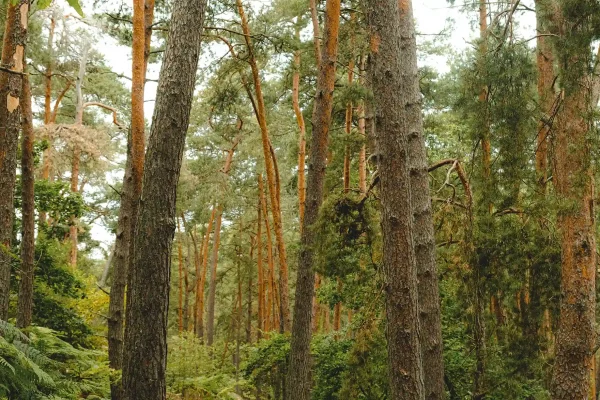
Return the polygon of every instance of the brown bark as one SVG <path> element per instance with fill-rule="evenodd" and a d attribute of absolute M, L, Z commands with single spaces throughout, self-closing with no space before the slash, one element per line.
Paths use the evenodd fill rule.
<path fill-rule="evenodd" d="M 365 2 L 367 19 L 370 30 L 370 74 L 374 96 L 375 116 L 375 138 L 378 151 L 383 242 L 383 273 L 386 302 L 386 334 L 388 342 L 388 365 L 390 385 L 390 398 L 395 399 L 425 399 L 419 320 L 417 277 L 417 266 L 413 236 L 414 228 L 410 173 L 410 164 L 408 157 L 410 136 L 421 127 L 420 104 L 418 86 L 412 80 L 417 79 L 416 66 L 416 48 L 413 43 L 415 32 L 407 20 L 411 18 L 411 1 L 380 0 Z"/>
<path fill-rule="evenodd" d="M 351 161 L 349 148 L 350 147 L 346 146 L 345 150 L 343 174 L 344 192 L 348 193 L 350 189 L 350 165 Z M 345 133 L 349 136 L 351 133 L 353 113 L 353 107 L 352 102 L 349 102 L 346 107 L 345 122 Z M 351 59 L 348 66 L 348 83 L 350 86 L 353 82 L 355 64 L 354 59 Z M 354 13 L 352 17 L 354 19 Z"/>
<path fill-rule="evenodd" d="M 248 23 L 241 0 L 236 0 L 238 12 L 240 16 L 243 31 L 249 55 L 248 60 L 251 67 L 255 90 L 257 111 L 256 116 L 260 127 L 267 179 L 267 185 L 269 190 L 276 243 L 278 252 L 279 268 L 279 278 L 281 282 L 281 305 L 283 316 L 284 331 L 289 332 L 291 324 L 288 275 L 287 256 L 283 233 L 283 224 L 281 210 L 279 202 L 279 190 L 277 182 L 279 178 L 274 165 L 275 161 L 272 153 L 266 117 L 266 108 L 265 106 L 258 66 L 253 53 L 253 47 Z"/>
<path fill-rule="evenodd" d="M 320 33 L 320 27 L 318 17 L 317 0 L 310 0 L 310 6 L 311 18 L 313 29 L 313 40 L 315 51 L 316 62 L 317 66 L 321 65 L 321 56 Z"/>
<path fill-rule="evenodd" d="M 252 326 L 253 304 L 253 277 L 252 264 L 249 264 L 248 273 L 248 283 L 247 287 L 248 291 L 247 304 L 246 332 L 246 343 L 252 343 Z M 250 259 L 251 261 L 253 258 L 254 250 L 254 239 L 251 240 Z"/>
<path fill-rule="evenodd" d="M 296 50 L 294 54 L 294 68 L 292 96 L 292 102 L 294 111 L 299 129 L 299 135 L 298 144 L 299 148 L 298 153 L 298 188 L 299 210 L 299 219 L 300 229 L 302 229 L 304 218 L 304 214 L 306 198 L 306 187 L 305 168 L 306 149 L 305 126 L 305 122 L 299 102 L 300 70 L 301 64 L 300 50 Z M 300 31 L 298 25 L 295 32 L 296 39 L 300 41 Z"/>
<path fill-rule="evenodd" d="M 14 72 L 0 71 L 0 78 L 0 221 L 0 319 L 7 320 L 8 315 L 11 262 L 12 257 L 10 253 L 13 230 L 14 207 L 13 203 L 16 172 L 18 136 L 21 127 L 20 118 L 21 114 L 20 103 L 22 88 L 23 59 L 27 40 L 27 26 L 29 6 L 29 0 L 21 0 L 15 3 L 8 3 L 2 51 L 2 66 Z"/>
<path fill-rule="evenodd" d="M 445 395 L 442 349 L 441 316 L 436 251 L 427 156 L 423 128 L 422 108 L 417 60 L 417 48 L 411 0 L 400 0 L 400 20 L 402 59 L 402 68 L 399 72 L 404 90 L 402 95 L 405 100 L 406 133 L 408 149 L 411 203 L 413 216 L 413 244 L 417 269 L 419 317 L 421 336 L 420 340 L 424 379 L 425 400 L 443 400 Z"/>
<path fill-rule="evenodd" d="M 267 285 L 266 283 L 268 293 L 267 295 L 266 318 L 265 331 L 269 332 L 274 329 L 275 321 L 275 317 L 274 308 L 276 303 L 275 298 L 274 266 L 271 229 L 268 217 L 268 210 L 266 198 L 261 191 L 261 198 L 262 210 L 266 231 L 267 257 L 267 263 L 268 269 L 266 275 Z"/>
<path fill-rule="evenodd" d="M 554 109 L 555 96 L 553 95 L 554 71 L 553 67 L 554 63 L 554 57 L 552 47 L 548 37 L 543 35 L 545 28 L 545 19 L 543 14 L 547 12 L 548 5 L 546 0 L 535 0 L 536 16 L 537 44 L 536 55 L 538 75 L 537 78 L 537 88 L 540 111 L 542 116 L 538 124 L 537 146 L 535 155 L 537 176 L 540 189 L 545 193 L 548 179 L 548 136 L 550 132 L 551 124 L 551 120 Z"/>
<path fill-rule="evenodd" d="M 207 271 L 208 267 L 208 260 L 210 237 L 216 213 L 216 208 L 213 207 L 204 239 L 203 245 L 202 272 L 199 280 L 197 280 L 196 297 L 196 325 L 195 330 L 198 337 L 203 341 L 204 333 L 204 325 L 203 321 L 204 309 L 204 297 Z"/>
<path fill-rule="evenodd" d="M 129 244 L 132 238 L 131 226 L 130 222 L 133 217 L 131 208 L 132 174 L 131 142 L 128 136 L 126 163 L 121 194 L 121 198 L 114 249 L 112 283 L 109 298 L 108 343 L 109 366 L 115 370 L 121 370 L 123 366 L 124 317 L 125 313 L 125 294 L 129 254 Z M 115 400 L 122 400 L 122 388 L 121 381 L 111 381 L 111 398 Z"/>
<path fill-rule="evenodd" d="M 221 223 L 222 221 L 223 205 L 219 204 L 217 209 L 214 238 L 213 243 L 212 256 L 209 285 L 207 316 L 207 345 L 212 346 L 214 339 L 215 300 L 216 292 L 216 279 L 220 239 Z"/>
<path fill-rule="evenodd" d="M 288 396 L 292 400 L 309 400 L 311 391 L 311 372 L 310 342 L 312 334 L 312 303 L 314 295 L 313 244 L 316 240 L 312 227 L 317 220 L 323 197 L 325 171 L 327 162 L 328 136 L 331 120 L 335 79 L 341 6 L 340 0 L 327 0 L 326 5 L 324 41 L 319 68 L 312 120 L 313 131 L 309 157 L 307 185 L 307 199 L 304 223 L 301 236 L 301 247 L 299 259 L 291 343 L 290 361 L 287 379 Z"/>
<path fill-rule="evenodd" d="M 34 179 L 34 161 L 33 146 L 35 137 L 33 129 L 33 120 L 31 100 L 31 90 L 27 73 L 23 78 L 23 86 L 21 98 L 22 116 L 21 174 L 22 190 L 22 227 L 20 276 L 17 317 L 17 328 L 25 328 L 31 325 L 33 304 L 33 280 L 34 276 L 35 228 Z"/>
<path fill-rule="evenodd" d="M 367 191 L 366 150 L 366 144 L 362 144 L 359 154 L 359 188 L 361 195 L 365 195 Z M 359 104 L 357 112 L 358 114 L 358 129 L 359 133 L 366 141 L 366 109 L 365 100 L 361 100 Z M 360 61 L 360 69 L 359 82 L 361 86 L 365 86 L 364 77 L 366 70 L 366 57 L 361 54 Z"/>
<path fill-rule="evenodd" d="M 150 133 L 142 188 L 137 227 L 133 238 L 135 242 L 132 267 L 129 272 L 128 299 L 123 376 L 124 400 L 142 399 L 155 400 L 166 400 L 166 385 L 165 378 L 167 347 L 167 318 L 169 298 L 172 241 L 175 229 L 175 220 L 177 188 L 194 91 L 206 5 L 206 0 L 177 0 L 173 5 L 167 45 L 164 55 L 158 86 L 152 126 Z"/>
<path fill-rule="evenodd" d="M 67 81 L 67 82 L 65 86 L 55 101 L 51 117 L 51 123 L 55 123 L 60 105 L 64 97 L 72 85 L 72 81 Z"/>
<path fill-rule="evenodd" d="M 44 120 L 44 124 L 46 125 L 52 122 L 51 96 L 52 92 L 52 75 L 54 60 L 53 42 L 56 23 L 54 16 L 50 16 L 50 22 L 49 33 L 47 45 L 48 53 L 48 63 L 46 67 L 45 76 Z M 43 157 L 42 178 L 48 181 L 50 168 L 50 147 L 52 146 L 52 142 L 48 142 L 48 148 L 44 150 Z M 47 217 L 46 212 L 41 212 L 39 217 L 41 225 L 45 223 Z"/>
<path fill-rule="evenodd" d="M 132 233 L 136 233 L 136 228 L 139 204 L 141 194 L 145 153 L 145 140 L 144 99 L 144 89 L 146 66 L 145 52 L 146 44 L 146 21 L 145 0 L 133 0 L 133 31 L 132 54 L 132 78 L 131 101 L 131 119 L 130 134 L 131 144 L 132 190 L 130 199 L 131 203 L 131 210 L 133 218 L 130 219 L 130 229 Z M 130 245 L 129 254 L 134 254 L 133 246 L 136 241 L 130 241 Z M 132 259 L 130 256 L 128 264 L 131 269 Z"/>
<path fill-rule="evenodd" d="M 134 0 L 134 42 L 132 48 L 132 117 L 131 126 L 127 140 L 127 157 L 122 190 L 115 249 L 113 280 L 110 295 L 108 331 L 109 341 L 109 367 L 119 371 L 123 366 L 124 319 L 125 311 L 125 291 L 128 278 L 128 273 L 132 260 L 133 251 L 131 247 L 133 242 L 133 235 L 138 208 L 133 204 L 137 194 L 135 190 L 140 188 L 143 171 L 143 165 L 139 165 L 139 157 L 140 151 L 143 164 L 144 150 L 144 129 L 145 125 L 143 107 L 145 78 L 152 32 L 151 27 L 154 9 L 154 0 Z M 111 399 L 116 400 L 121 400 L 123 396 L 121 381 L 117 383 L 111 382 Z M 140 43 L 140 29 L 143 29 L 144 43 Z M 138 156 L 137 164 L 134 168 L 134 156 Z M 143 55 L 140 59 L 140 48 L 143 44 Z M 143 22 L 141 15 L 143 11 Z M 140 79 L 142 83 L 140 90 Z M 140 78 L 140 68 L 142 72 Z M 144 9 L 139 8 L 143 5 Z"/>
<path fill-rule="evenodd" d="M 257 263 L 258 285 L 258 307 L 257 330 L 257 339 L 259 342 L 262 337 L 262 333 L 265 329 L 265 323 L 264 319 L 265 309 L 265 291 L 264 278 L 263 263 L 262 240 L 262 199 L 264 191 L 263 184 L 262 175 L 258 174 L 258 186 L 259 194 L 257 208 L 257 234 L 256 238 L 257 244 Z"/>
<path fill-rule="evenodd" d="M 178 251 L 178 273 L 179 282 L 178 299 L 178 330 L 180 334 L 182 333 L 184 328 L 183 315 L 184 310 L 183 305 L 183 293 L 184 289 L 183 280 L 183 263 L 182 242 L 181 244 L 182 237 L 180 223 L 177 217 L 177 229 L 179 236 L 177 243 Z"/>
<path fill-rule="evenodd" d="M 219 249 L 220 242 L 221 226 L 223 210 L 223 205 L 219 203 L 216 219 L 212 258 L 211 271 L 209 286 L 207 317 L 207 343 L 210 347 L 213 344 L 215 331 L 214 326 L 215 312 L 216 280 Z M 228 150 L 224 166 L 221 172 L 226 176 L 228 176 L 231 166 L 235 150 L 239 142 L 239 136 L 234 141 L 232 147 Z M 241 128 L 241 123 L 238 123 L 238 128 Z"/>
<path fill-rule="evenodd" d="M 594 204 L 594 188 L 591 149 L 592 143 L 588 136 L 592 125 L 588 118 L 596 104 L 591 104 L 591 77 L 586 74 L 589 57 L 589 43 L 574 50 L 569 48 L 568 57 L 563 57 L 559 66 L 559 73 L 562 79 L 563 101 L 558 113 L 553 134 L 554 164 L 553 182 L 562 207 L 559 211 L 558 225 L 561 232 L 561 297 L 559 326 L 556 341 L 556 355 L 551 388 L 552 400 L 589 399 L 593 370 L 593 350 L 595 346 L 595 294 L 596 250 Z M 560 29 L 561 39 L 557 45 L 557 52 L 566 50 L 559 47 L 572 40 L 586 24 L 580 25 L 582 20 L 572 21 L 564 17 Z"/>
<path fill-rule="evenodd" d="M 52 82 L 52 76 L 54 61 L 53 41 L 56 23 L 54 16 L 50 16 L 50 21 L 49 34 L 47 43 L 48 53 L 48 63 L 46 67 L 44 79 L 45 86 L 44 109 L 44 124 L 46 125 L 51 122 L 51 104 Z"/>

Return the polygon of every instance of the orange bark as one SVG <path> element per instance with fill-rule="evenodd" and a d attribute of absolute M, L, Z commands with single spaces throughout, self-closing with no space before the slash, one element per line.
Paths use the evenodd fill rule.
<path fill-rule="evenodd" d="M 302 229 L 304 217 L 304 213 L 306 198 L 306 187 L 305 166 L 306 150 L 305 127 L 305 121 L 299 103 L 299 94 L 300 72 L 299 72 L 301 64 L 300 52 L 298 49 L 294 54 L 294 65 L 295 69 L 293 77 L 292 103 L 300 132 L 298 141 L 299 145 L 298 156 L 298 187 L 299 209 L 299 221 L 300 229 Z M 296 28 L 296 39 L 300 39 L 299 25 Z"/>
<path fill-rule="evenodd" d="M 253 53 L 253 48 L 251 40 L 251 36 L 248 23 L 241 0 L 237 0 L 237 7 L 241 20 L 242 28 L 249 55 L 248 60 L 251 67 L 256 96 L 256 117 L 260 127 L 268 186 L 271 202 L 271 206 L 276 243 L 278 251 L 279 267 L 279 278 L 281 282 L 281 306 L 282 310 L 284 331 L 289 332 L 291 327 L 291 320 L 289 300 L 289 293 L 287 255 L 283 234 L 283 225 L 277 185 L 278 178 L 275 170 L 273 157 L 271 153 L 269 134 L 266 117 L 266 111 L 259 72 L 258 66 Z"/>
<path fill-rule="evenodd" d="M 320 28 L 318 19 L 317 6 L 317 0 L 310 0 L 311 19 L 313 27 L 313 39 L 315 51 L 315 55 L 317 63 L 317 66 L 321 64 L 321 59 L 320 36 Z"/>
<path fill-rule="evenodd" d="M 275 326 L 276 316 L 273 311 L 276 302 L 274 276 L 274 266 L 271 229 L 268 217 L 268 211 L 266 198 L 263 194 L 261 197 L 263 216 L 265 224 L 266 234 L 267 256 L 267 263 L 268 267 L 267 276 L 267 285 L 268 291 L 266 312 L 267 310 L 267 320 L 265 330 L 268 331 L 273 330 Z"/>
<path fill-rule="evenodd" d="M 366 146 L 364 143 L 361 147 L 359 154 L 359 189 L 362 195 L 365 195 L 367 191 L 366 174 Z M 366 118 L 365 101 L 361 100 L 357 109 L 358 117 L 358 129 L 360 134 L 366 139 Z M 360 69 L 359 82 L 361 86 L 364 86 L 364 76 L 366 68 L 366 57 L 361 55 L 360 62 Z"/>
<path fill-rule="evenodd" d="M 263 186 L 262 175 L 258 174 L 258 182 L 259 194 L 257 212 L 257 256 L 258 282 L 258 318 L 257 322 L 258 326 L 257 333 L 257 339 L 260 340 L 262 336 L 262 332 L 264 329 L 265 297 L 263 265 L 262 242 L 262 202 L 261 202 L 263 190 Z"/>
<path fill-rule="evenodd" d="M 197 281 L 196 296 L 196 333 L 199 338 L 202 339 L 204 334 L 203 320 L 204 306 L 204 296 L 208 262 L 210 235 L 211 233 L 216 212 L 216 208 L 214 206 L 208 223 L 206 234 L 204 237 L 203 247 L 202 254 L 203 252 L 202 265 L 202 272 L 200 277 Z"/>

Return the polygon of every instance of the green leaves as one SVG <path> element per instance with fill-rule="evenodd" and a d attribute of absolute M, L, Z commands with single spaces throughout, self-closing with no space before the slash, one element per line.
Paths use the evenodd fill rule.
<path fill-rule="evenodd" d="M 79 2 L 79 0 L 67 0 L 68 4 L 82 17 L 84 17 L 84 15 L 83 11 Z"/>
<path fill-rule="evenodd" d="M 82 17 L 84 17 L 84 14 L 80 4 L 79 0 L 67 0 L 68 4 Z M 38 9 L 45 9 L 49 7 L 52 3 L 52 0 L 38 0 L 36 4 Z M 13 4 L 17 4 L 18 0 L 11 0 Z"/>

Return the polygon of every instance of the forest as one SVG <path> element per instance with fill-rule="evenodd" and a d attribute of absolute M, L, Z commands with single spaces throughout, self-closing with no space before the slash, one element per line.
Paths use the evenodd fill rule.
<path fill-rule="evenodd" d="M 600 388 L 598 253 L 595 199 L 600 157 L 600 1 L 594 0 L 70 0 L 0 0 L 1 51 L 0 78 L 0 400 L 92 399 L 134 400 L 267 399 L 280 400 L 597 400 Z"/>

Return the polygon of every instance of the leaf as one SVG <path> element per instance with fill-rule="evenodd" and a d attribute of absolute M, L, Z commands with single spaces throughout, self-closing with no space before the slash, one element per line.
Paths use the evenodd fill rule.
<path fill-rule="evenodd" d="M 52 1 L 53 0 L 38 0 L 37 3 L 37 8 L 41 10 L 45 9 L 51 5 Z"/>
<path fill-rule="evenodd" d="M 83 11 L 79 2 L 79 0 L 67 0 L 68 4 L 82 17 L 84 17 L 84 15 Z"/>

